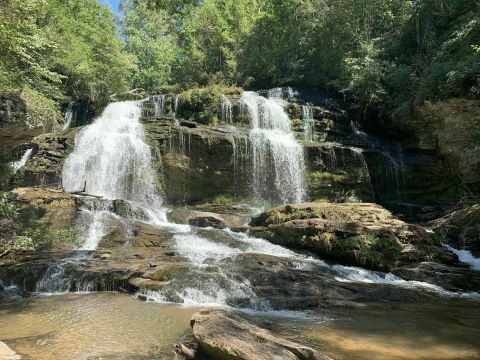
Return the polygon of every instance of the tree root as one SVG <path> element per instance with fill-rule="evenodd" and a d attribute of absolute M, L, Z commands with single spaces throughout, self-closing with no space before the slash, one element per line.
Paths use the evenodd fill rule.
<path fill-rule="evenodd" d="M 184 358 L 190 360 L 194 360 L 196 357 L 196 351 L 187 347 L 181 343 L 177 343 L 174 348 L 174 352 L 178 354 Z"/>

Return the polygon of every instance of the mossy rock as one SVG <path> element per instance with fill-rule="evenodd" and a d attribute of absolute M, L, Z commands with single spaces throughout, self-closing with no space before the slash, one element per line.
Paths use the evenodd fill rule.
<path fill-rule="evenodd" d="M 393 268 L 401 259 L 401 253 L 405 243 L 415 244 L 415 246 L 430 246 L 433 242 L 429 233 L 425 230 L 417 226 L 408 224 L 392 216 L 390 212 L 375 204 L 350 203 L 340 204 L 326 202 L 289 205 L 272 209 L 252 218 L 251 225 L 251 233 L 263 236 L 275 243 L 290 248 L 308 250 L 314 252 L 322 258 L 336 261 L 346 265 L 352 265 L 387 271 Z"/>

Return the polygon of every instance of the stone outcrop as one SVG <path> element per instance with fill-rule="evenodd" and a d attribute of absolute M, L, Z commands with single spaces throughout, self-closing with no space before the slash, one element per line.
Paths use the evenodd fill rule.
<path fill-rule="evenodd" d="M 469 250 L 478 257 L 480 257 L 480 204 L 474 205 L 464 209 L 458 210 L 439 219 L 434 221 L 430 224 L 431 228 L 448 242 L 449 242 L 460 248 Z"/>
<path fill-rule="evenodd" d="M 75 134 L 77 130 L 69 130 L 65 132 L 54 134 L 44 134 L 34 138 L 30 145 L 35 149 L 32 157 L 28 160 L 25 166 L 21 171 L 21 179 L 20 183 L 24 186 L 39 186 L 61 187 L 61 175 L 64 162 L 69 153 L 73 150 Z"/>
<path fill-rule="evenodd" d="M 197 313 L 192 317 L 191 324 L 193 331 L 193 335 L 199 346 L 199 353 L 213 360 L 269 360 L 280 359 L 303 360 L 327 360 L 331 358 L 321 354 L 309 347 L 302 345 L 277 337 L 270 332 L 255 325 L 247 321 L 241 317 L 231 312 L 218 310 L 211 310 Z"/>
<path fill-rule="evenodd" d="M 250 216 L 235 214 L 210 212 L 208 211 L 200 211 L 183 208 L 175 209 L 168 213 L 168 217 L 170 221 L 181 224 L 186 224 L 199 227 L 211 227 L 221 229 L 230 228 L 238 228 L 247 224 Z"/>
<path fill-rule="evenodd" d="M 246 191 L 245 187 L 240 188 L 242 176 L 241 169 L 236 170 L 235 152 L 238 145 L 236 142 L 237 130 L 223 127 L 207 126 L 183 121 L 179 126 L 172 125 L 172 120 L 167 118 L 144 118 L 147 135 L 153 148 L 156 149 L 158 161 L 156 165 L 159 180 L 168 201 L 179 204 L 202 202 L 220 196 L 234 197 L 240 190 Z M 241 159 L 237 159 L 239 164 Z"/>
<path fill-rule="evenodd" d="M 392 216 L 390 212 L 376 204 L 354 203 L 335 204 L 334 203 L 308 203 L 284 206 L 272 209 L 253 218 L 250 224 L 252 234 L 264 237 L 277 244 L 291 248 L 302 249 L 311 251 L 323 258 L 334 260 L 347 265 L 354 265 L 384 270 L 389 270 L 401 263 L 425 261 L 431 259 L 443 262 L 455 262 L 455 256 L 447 253 L 439 246 L 435 246 L 437 240 L 424 229 L 418 226 L 408 224 Z"/>

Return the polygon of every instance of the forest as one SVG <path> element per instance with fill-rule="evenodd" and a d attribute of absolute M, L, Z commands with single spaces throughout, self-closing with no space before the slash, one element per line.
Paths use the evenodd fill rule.
<path fill-rule="evenodd" d="M 263 0 L 217 1 L 145 1 L 125 0 L 121 2 L 122 15 L 116 18 L 108 7 L 95 1 L 7 0 L 1 6 L 1 64 L 0 85 L 3 92 L 24 92 L 25 96 L 42 97 L 47 108 L 74 100 L 88 101 L 101 107 L 107 102 L 109 95 L 135 88 L 141 88 L 150 93 L 216 84 L 237 85 L 246 88 L 269 88 L 279 86 L 329 87 L 353 99 L 360 107 L 371 109 L 388 118 L 424 101 L 454 97 L 479 98 L 480 53 L 479 2 L 475 0 L 425 0 L 419 1 L 345 0 L 295 0 L 277 1 Z"/>

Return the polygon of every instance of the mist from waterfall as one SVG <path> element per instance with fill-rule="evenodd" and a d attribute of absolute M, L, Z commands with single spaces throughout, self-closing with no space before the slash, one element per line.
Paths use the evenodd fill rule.
<path fill-rule="evenodd" d="M 244 92 L 241 99 L 242 110 L 249 112 L 251 119 L 251 129 L 249 135 L 251 145 L 252 167 L 252 188 L 255 198 L 264 202 L 283 203 L 298 203 L 303 201 L 306 196 L 304 185 L 304 178 L 305 166 L 303 148 L 296 140 L 291 130 L 290 120 L 287 114 L 279 103 L 273 99 L 268 99 L 259 95 L 255 92 Z"/>

